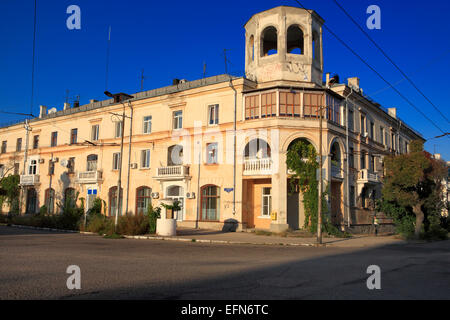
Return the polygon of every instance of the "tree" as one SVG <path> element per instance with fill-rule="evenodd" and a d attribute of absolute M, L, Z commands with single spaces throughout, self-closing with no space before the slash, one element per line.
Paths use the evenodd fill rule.
<path fill-rule="evenodd" d="M 20 189 L 19 184 L 20 179 L 19 175 L 10 175 L 6 177 L 3 177 L 0 181 L 0 205 L 6 202 L 9 206 L 11 212 L 18 212 L 18 205 Z"/>
<path fill-rule="evenodd" d="M 443 205 L 442 196 L 442 181 L 446 175 L 446 171 L 441 161 L 433 159 L 430 154 L 423 150 L 423 142 L 414 140 L 411 144 L 411 152 L 407 154 L 386 157 L 384 162 L 385 170 L 385 174 L 384 183 L 382 191 L 382 202 L 389 203 L 396 212 L 403 211 L 412 210 L 415 216 L 414 236 L 419 237 L 425 222 L 425 229 L 427 229 L 440 214 Z M 390 208 L 385 203 L 382 208 Z M 385 212 L 392 217 L 393 212 Z"/>

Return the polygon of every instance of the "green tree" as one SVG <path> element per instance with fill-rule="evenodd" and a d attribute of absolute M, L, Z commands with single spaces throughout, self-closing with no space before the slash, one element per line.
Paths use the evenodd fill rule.
<path fill-rule="evenodd" d="M 425 232 L 438 221 L 443 205 L 442 196 L 442 181 L 445 177 L 446 171 L 441 161 L 433 159 L 430 154 L 423 150 L 423 142 L 414 140 L 411 144 L 411 152 L 407 154 L 386 157 L 384 161 L 385 171 L 385 175 L 380 208 L 386 210 L 385 213 L 401 221 L 405 219 L 410 219 L 407 214 L 408 210 L 413 212 L 415 216 L 414 236 L 418 238 L 424 226 Z"/>
<path fill-rule="evenodd" d="M 20 175 L 11 175 L 2 178 L 0 182 L 0 204 L 3 204 L 5 202 L 10 206 L 10 212 L 18 212 L 20 189 L 19 185 L 20 179 Z"/>

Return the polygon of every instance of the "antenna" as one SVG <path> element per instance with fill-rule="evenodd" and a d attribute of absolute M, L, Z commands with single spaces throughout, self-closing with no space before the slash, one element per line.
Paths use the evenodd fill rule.
<path fill-rule="evenodd" d="M 141 76 L 140 75 L 141 86 L 140 90 L 141 92 L 143 91 L 143 87 L 145 78 L 144 73 L 144 69 L 142 69 Z"/>
<path fill-rule="evenodd" d="M 227 58 L 226 53 L 227 49 L 224 49 L 224 55 L 225 69 L 225 74 L 228 74 L 227 67 Z"/>
<path fill-rule="evenodd" d="M 109 90 L 108 89 L 108 78 L 109 60 L 110 47 L 111 37 L 111 26 L 109 26 L 108 39 L 107 48 L 106 65 L 105 85 L 105 91 Z"/>
<path fill-rule="evenodd" d="M 206 66 L 207 68 L 206 62 L 203 62 L 203 78 L 207 77 L 206 76 Z"/>
<path fill-rule="evenodd" d="M 69 91 L 70 90 L 66 89 L 66 93 L 65 102 L 68 103 L 69 101 Z"/>

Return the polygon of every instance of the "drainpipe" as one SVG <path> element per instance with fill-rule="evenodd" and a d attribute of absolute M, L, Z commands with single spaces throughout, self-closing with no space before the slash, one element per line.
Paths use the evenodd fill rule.
<path fill-rule="evenodd" d="M 236 213 L 236 129 L 237 123 L 236 125 L 237 115 L 237 92 L 232 83 L 232 78 L 230 74 L 230 77 L 229 84 L 232 89 L 234 92 L 234 116 L 233 137 L 234 140 L 233 145 L 233 217 Z"/>
<path fill-rule="evenodd" d="M 129 103 L 128 101 L 131 112 L 130 113 L 130 124 L 129 141 L 128 158 L 128 162 L 127 181 L 127 185 L 126 204 L 126 209 L 125 213 L 128 213 L 129 193 L 130 173 L 130 168 L 131 152 L 132 132 L 133 111 L 133 108 L 130 101 Z M 136 216 L 136 211 L 135 214 Z"/>
<path fill-rule="evenodd" d="M 347 159 L 346 164 L 346 199 L 347 223 L 348 228 L 350 228 L 351 223 L 350 214 L 350 203 L 349 198 L 350 194 L 349 165 L 349 129 L 348 122 L 349 124 L 348 109 L 348 98 L 352 95 L 353 91 L 352 87 L 350 92 L 345 99 L 346 119 L 346 155 Z"/>

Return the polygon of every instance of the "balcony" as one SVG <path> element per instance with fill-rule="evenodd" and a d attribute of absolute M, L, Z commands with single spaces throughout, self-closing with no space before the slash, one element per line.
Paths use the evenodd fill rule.
<path fill-rule="evenodd" d="M 39 175 L 33 174 L 35 175 L 20 175 L 20 185 L 26 186 L 30 186 L 34 185 L 39 184 Z"/>
<path fill-rule="evenodd" d="M 334 165 L 332 163 L 331 168 L 331 174 L 332 178 L 341 179 L 343 179 L 343 174 L 342 170 L 340 166 Z"/>
<path fill-rule="evenodd" d="M 371 172 L 367 169 L 363 169 L 358 172 L 358 182 L 363 183 L 379 183 L 381 182 L 378 174 L 376 173 Z"/>
<path fill-rule="evenodd" d="M 82 184 L 97 183 L 102 181 L 102 171 L 85 171 L 81 172 L 78 172 L 77 177 L 77 183 Z"/>
<path fill-rule="evenodd" d="M 177 166 L 171 166 L 161 167 L 157 168 L 157 174 L 155 178 L 161 180 L 171 180 L 184 179 L 190 177 L 189 168 L 189 166 L 183 165 L 179 165 Z"/>
<path fill-rule="evenodd" d="M 244 162 L 243 175 L 247 176 L 260 175 L 271 175 L 272 173 L 272 162 L 271 158 L 266 158 L 264 159 L 248 159 L 244 160 Z"/>

